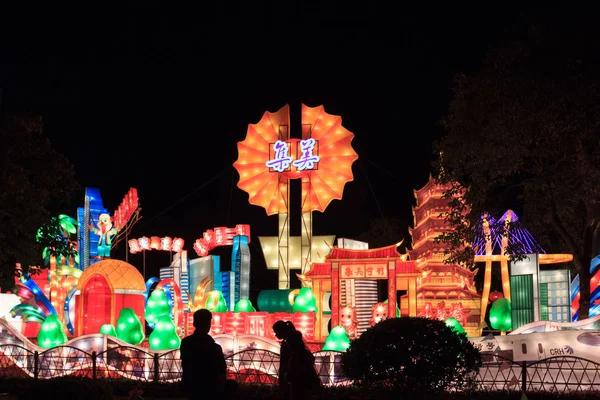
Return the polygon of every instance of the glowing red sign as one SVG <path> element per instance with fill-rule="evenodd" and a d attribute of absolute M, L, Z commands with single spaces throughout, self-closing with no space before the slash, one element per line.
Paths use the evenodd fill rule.
<path fill-rule="evenodd" d="M 183 249 L 184 239 L 178 238 L 173 239 L 169 237 L 164 237 L 162 238 L 155 236 L 149 238 L 147 237 L 142 237 L 138 239 L 132 239 L 128 241 L 130 253 L 134 254 L 142 251 L 149 250 L 157 250 L 179 252 Z"/>
<path fill-rule="evenodd" d="M 228 246 L 233 245 L 233 236 L 247 236 L 250 243 L 250 225 L 240 224 L 232 228 L 222 227 L 218 227 L 208 230 L 203 233 L 203 237 L 196 240 L 193 247 L 197 254 L 201 257 L 207 256 L 213 248 L 220 246 Z"/>
<path fill-rule="evenodd" d="M 139 206 L 137 189 L 131 187 L 128 192 L 123 199 L 121 204 L 118 208 L 114 213 L 113 221 L 115 229 L 119 231 L 124 227 L 129 219 Z"/>

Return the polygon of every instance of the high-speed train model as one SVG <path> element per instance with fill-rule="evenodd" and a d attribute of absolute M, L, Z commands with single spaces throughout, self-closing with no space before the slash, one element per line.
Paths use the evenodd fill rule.
<path fill-rule="evenodd" d="M 494 354 L 515 361 L 536 361 L 557 356 L 571 356 L 585 359 L 600 363 L 600 331 L 594 330 L 559 330 L 561 331 L 539 332 L 516 334 L 502 335 L 468 338 L 484 356 Z"/>

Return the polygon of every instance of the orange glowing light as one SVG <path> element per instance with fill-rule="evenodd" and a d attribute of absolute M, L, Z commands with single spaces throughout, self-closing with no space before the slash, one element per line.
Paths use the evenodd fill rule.
<path fill-rule="evenodd" d="M 342 126 L 342 117 L 326 113 L 323 106 L 309 107 L 302 104 L 302 140 L 314 139 L 317 144 L 315 148 L 319 159 L 314 168 L 301 170 L 293 166 L 278 173 L 265 165 L 273 156 L 273 146 L 278 141 L 284 141 L 289 147 L 289 157 L 295 162 L 302 156 L 300 140 L 289 137 L 290 116 L 288 104 L 275 113 L 266 112 L 257 124 L 249 124 L 246 137 L 243 141 L 238 143 L 238 160 L 233 164 L 240 176 L 238 187 L 248 193 L 250 204 L 264 207 L 268 216 L 287 211 L 287 206 L 281 194 L 288 179 L 302 179 L 302 213 L 313 211 L 323 212 L 333 199 L 341 199 L 345 184 L 353 180 L 352 165 L 359 157 L 350 144 L 355 135 Z"/>

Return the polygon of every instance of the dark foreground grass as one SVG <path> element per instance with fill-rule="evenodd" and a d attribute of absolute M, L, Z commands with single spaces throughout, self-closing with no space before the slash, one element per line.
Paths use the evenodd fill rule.
<path fill-rule="evenodd" d="M 131 390 L 137 388 L 143 390 L 143 399 L 184 399 L 177 384 L 166 384 L 138 383 L 130 381 L 105 381 L 99 380 L 95 382 L 89 379 L 63 378 L 57 378 L 50 380 L 0 380 L 0 393 L 9 393 L 23 400 L 41 400 L 50 398 L 68 400 L 75 399 L 94 400 L 127 399 Z M 336 388 L 325 388 L 313 398 L 317 400 L 365 399 L 369 400 L 414 399 L 423 400 L 428 399 L 451 400 L 521 400 L 523 394 L 519 392 L 483 392 L 447 394 L 435 396 L 427 395 L 411 396 L 385 391 L 370 390 L 366 391 L 353 387 L 340 387 Z M 277 387 L 265 385 L 240 385 L 235 399 L 280 400 Z M 527 399 L 532 400 L 575 399 L 585 400 L 598 399 L 600 392 L 595 393 L 577 394 L 527 393 Z"/>

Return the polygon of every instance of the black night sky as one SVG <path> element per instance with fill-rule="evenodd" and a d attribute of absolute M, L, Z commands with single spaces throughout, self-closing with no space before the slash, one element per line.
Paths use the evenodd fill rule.
<path fill-rule="evenodd" d="M 276 111 L 288 102 L 292 109 L 292 135 L 298 136 L 300 104 L 324 105 L 327 112 L 342 116 L 343 125 L 355 134 L 353 145 L 360 157 L 353 167 L 355 180 L 345 186 L 344 200 L 332 202 L 324 215 L 315 213 L 313 233 L 352 238 L 365 231 L 371 218 L 396 216 L 411 222 L 412 190 L 425 184 L 429 175 L 433 141 L 444 134 L 438 123 L 448 108 L 454 74 L 476 72 L 486 53 L 538 12 L 500 5 L 488 10 L 482 3 L 458 2 L 439 7 L 385 9 L 372 2 L 362 7 L 340 6 L 325 1 L 311 7 L 293 1 L 281 6 L 270 1 L 257 5 L 168 9 L 157 1 L 145 1 L 113 9 L 101 5 L 76 10 L 51 4 L 19 12 L 0 12 L 1 39 L 0 76 L 3 110 L 39 112 L 45 120 L 45 131 L 57 149 L 73 162 L 81 187 L 99 187 L 106 207 L 113 212 L 130 186 L 138 188 L 143 217 L 133 231 L 133 236 L 183 236 L 190 255 L 194 255 L 191 244 L 209 227 L 251 223 L 253 244 L 253 287 L 276 288 L 276 272 L 265 273 L 257 235 L 277 235 L 277 217 L 267 217 L 263 209 L 247 204 L 247 194 L 236 187 L 238 177 L 231 164 L 237 159 L 236 143 L 245 137 L 248 124 L 258 122 L 265 110 Z M 168 263 L 168 255 L 155 252 L 145 255 L 150 274 Z M 141 255 L 129 257 L 129 261 L 141 268 Z M 292 222 L 292 234 L 299 234 L 299 222 Z M 216 251 L 227 259 L 230 249 Z M 123 246 L 113 256 L 124 258 Z M 398 233 L 398 241 L 406 235 L 406 230 Z"/>

